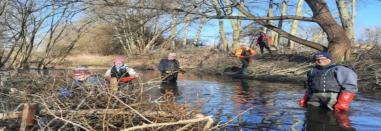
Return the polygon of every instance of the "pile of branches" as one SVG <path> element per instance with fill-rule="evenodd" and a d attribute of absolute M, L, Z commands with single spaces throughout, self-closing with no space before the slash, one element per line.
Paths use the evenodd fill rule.
<path fill-rule="evenodd" d="M 364 49 L 356 51 L 354 61 L 351 65 L 358 75 L 364 89 L 372 90 L 381 89 L 381 47 L 379 46 L 375 46 L 369 50 Z"/>
<path fill-rule="evenodd" d="M 107 84 L 99 87 L 83 86 L 70 89 L 71 96 L 61 96 L 59 90 L 64 85 L 70 83 L 70 78 L 60 76 L 68 76 L 63 74 L 50 75 L 48 76 L 24 75 L 22 74 L 13 78 L 3 86 L 0 86 L 0 129 L 3 128 L 11 130 L 16 129 L 20 129 L 25 125 L 23 112 L 19 110 L 24 109 L 34 105 L 33 122 L 27 123 L 27 128 L 34 130 L 205 130 L 209 129 L 213 122 L 209 116 L 204 116 L 198 112 L 190 109 L 189 105 L 181 105 L 174 103 L 174 95 L 170 92 L 163 94 L 160 98 L 153 100 L 151 96 L 146 92 L 150 89 L 155 87 L 151 84 L 139 83 L 131 84 L 117 91 L 111 90 Z"/>

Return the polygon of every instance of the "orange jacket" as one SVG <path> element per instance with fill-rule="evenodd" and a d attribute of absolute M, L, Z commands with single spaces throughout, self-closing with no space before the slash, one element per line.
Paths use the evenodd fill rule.
<path fill-rule="evenodd" d="M 244 58 L 245 57 L 243 53 L 245 50 L 250 52 L 250 56 L 255 56 L 256 55 L 256 51 L 249 48 L 246 49 L 241 47 L 242 48 L 237 48 L 235 51 L 235 56 L 237 56 L 239 58 Z"/>

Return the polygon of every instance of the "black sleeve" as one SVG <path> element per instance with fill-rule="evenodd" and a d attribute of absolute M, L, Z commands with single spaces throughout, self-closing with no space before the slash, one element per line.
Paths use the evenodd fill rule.
<path fill-rule="evenodd" d="M 166 66 L 166 60 L 165 59 L 161 59 L 159 64 L 158 68 L 160 71 L 164 71 Z"/>
<path fill-rule="evenodd" d="M 175 60 L 176 64 L 176 70 L 179 70 L 180 69 L 180 65 L 178 60 Z"/>

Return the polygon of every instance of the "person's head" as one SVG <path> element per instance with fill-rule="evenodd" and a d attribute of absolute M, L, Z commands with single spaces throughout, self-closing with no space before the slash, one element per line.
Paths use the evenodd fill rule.
<path fill-rule="evenodd" d="M 124 64 L 124 58 L 122 56 L 118 56 L 114 58 L 113 61 L 114 65 L 118 67 L 125 65 Z"/>
<path fill-rule="evenodd" d="M 323 52 L 318 52 L 313 55 L 313 59 L 317 65 L 323 67 L 330 64 L 332 62 L 332 58 L 331 54 L 327 51 L 321 51 Z"/>
<path fill-rule="evenodd" d="M 73 70 L 73 75 L 74 79 L 81 81 L 83 81 L 91 75 L 91 73 L 88 68 L 87 66 L 83 65 L 82 65 L 78 67 Z"/>
<path fill-rule="evenodd" d="M 169 53 L 168 56 L 168 60 L 175 60 L 176 58 L 176 53 Z"/>

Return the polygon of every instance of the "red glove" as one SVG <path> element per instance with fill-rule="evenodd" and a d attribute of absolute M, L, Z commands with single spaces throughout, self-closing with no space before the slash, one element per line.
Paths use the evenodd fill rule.
<path fill-rule="evenodd" d="M 136 77 L 130 76 L 126 77 L 123 77 L 119 79 L 120 82 L 127 83 L 132 80 L 136 79 Z"/>
<path fill-rule="evenodd" d="M 341 92 L 340 92 L 337 102 L 335 106 L 335 111 L 348 111 L 349 109 L 350 102 L 352 101 L 355 96 L 355 93 L 348 92 L 344 91 L 343 91 Z"/>
<path fill-rule="evenodd" d="M 304 95 L 304 97 L 298 101 L 298 103 L 301 107 L 305 107 L 306 104 L 308 100 L 308 95 L 310 95 L 306 92 Z"/>
<path fill-rule="evenodd" d="M 348 128 L 353 127 L 351 126 L 351 122 L 350 120 L 347 112 L 335 112 L 334 114 L 337 122 L 341 127 Z"/>

